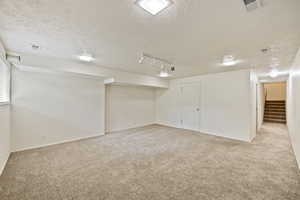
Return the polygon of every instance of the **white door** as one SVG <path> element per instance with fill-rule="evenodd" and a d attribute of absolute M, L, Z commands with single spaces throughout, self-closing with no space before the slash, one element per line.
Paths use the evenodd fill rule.
<path fill-rule="evenodd" d="M 201 89 L 200 84 L 186 84 L 188 85 L 183 85 L 181 88 L 181 124 L 182 128 L 187 129 L 194 130 L 198 131 L 200 128 L 200 111 L 201 113 L 200 106 L 200 95 Z"/>

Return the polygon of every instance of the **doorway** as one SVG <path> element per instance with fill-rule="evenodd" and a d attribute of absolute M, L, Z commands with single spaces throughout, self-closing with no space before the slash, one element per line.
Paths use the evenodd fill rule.
<path fill-rule="evenodd" d="M 265 83 L 264 86 L 265 97 L 264 122 L 277 123 L 287 124 L 286 123 L 286 104 L 287 94 L 286 90 L 287 86 L 286 82 L 275 82 L 273 83 Z"/>

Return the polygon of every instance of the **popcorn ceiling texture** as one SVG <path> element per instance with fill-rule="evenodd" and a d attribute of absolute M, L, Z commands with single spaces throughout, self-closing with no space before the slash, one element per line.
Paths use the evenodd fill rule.
<path fill-rule="evenodd" d="M 288 136 L 286 126 L 274 124 L 265 124 L 253 143 L 246 143 L 198 133 L 190 131 L 154 125 L 140 128 L 117 132 L 101 137 L 16 153 L 12 154 L 0 180 L 0 200 L 58 200 L 62 199 L 83 200 L 136 200 L 236 200 L 300 200 L 300 175 Z"/>
<path fill-rule="evenodd" d="M 300 44 L 300 0 L 266 0 L 266 6 L 252 12 L 247 12 L 242 0 L 221 1 L 217 0 L 175 0 L 173 5 L 157 16 L 152 16 L 134 4 L 135 0 L 91 0 L 87 1 L 79 0 L 0 0 L 0 37 L 8 50 L 28 54 L 67 59 L 74 59 L 74 55 L 87 51 L 95 55 L 97 65 L 150 75 L 156 75 L 159 69 L 148 65 L 142 66 L 137 62 L 142 51 L 171 61 L 176 64 L 176 72 L 173 77 L 179 77 L 244 68 L 254 67 L 263 70 L 267 70 L 266 66 L 270 66 L 270 57 L 279 57 L 281 70 L 288 68 Z M 223 68 L 218 65 L 222 60 L 223 56 L 231 54 L 244 61 L 236 67 Z M 272 47 L 277 50 L 271 54 L 263 55 L 259 50 L 267 47 Z M 31 43 L 42 47 L 38 50 L 31 50 Z"/>

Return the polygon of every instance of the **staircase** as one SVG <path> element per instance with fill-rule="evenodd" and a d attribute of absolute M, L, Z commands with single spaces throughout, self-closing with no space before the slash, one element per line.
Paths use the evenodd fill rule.
<path fill-rule="evenodd" d="M 286 105 L 285 101 L 266 101 L 265 104 L 264 121 L 265 122 L 278 123 L 282 123 L 286 124 Z"/>

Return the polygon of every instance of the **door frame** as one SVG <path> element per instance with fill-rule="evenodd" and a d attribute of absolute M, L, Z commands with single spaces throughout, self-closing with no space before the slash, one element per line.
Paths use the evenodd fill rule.
<path fill-rule="evenodd" d="M 201 129 L 202 113 L 201 115 L 202 107 L 202 88 L 201 81 L 196 81 L 194 82 L 185 82 L 180 84 L 180 105 L 182 105 L 182 98 L 183 88 L 187 86 L 197 86 L 199 88 L 198 97 L 198 104 L 197 108 L 198 116 L 198 120 L 197 129 L 188 129 L 184 127 L 184 124 L 182 110 L 180 110 L 180 127 L 183 129 L 198 131 L 202 130 Z"/>

